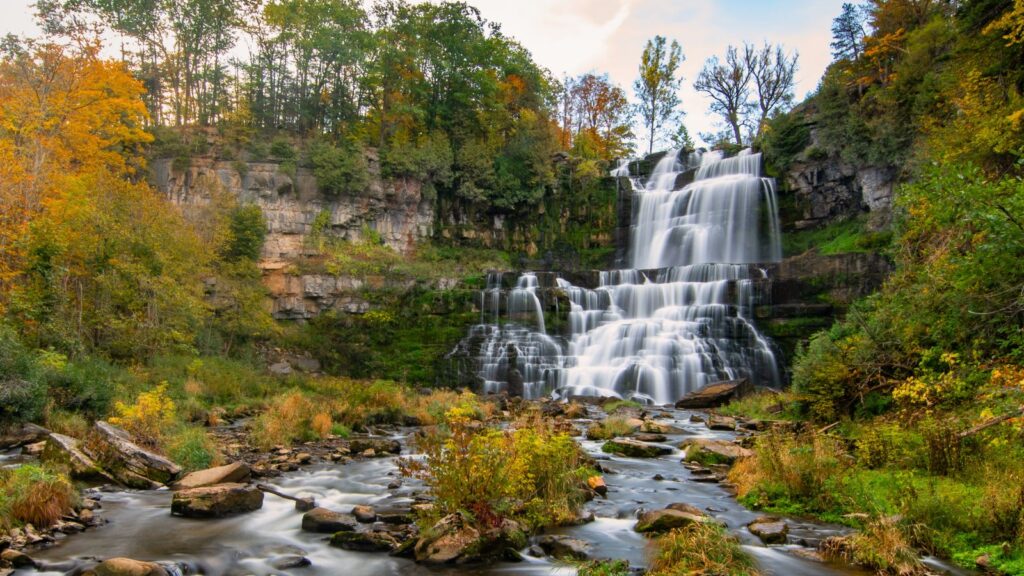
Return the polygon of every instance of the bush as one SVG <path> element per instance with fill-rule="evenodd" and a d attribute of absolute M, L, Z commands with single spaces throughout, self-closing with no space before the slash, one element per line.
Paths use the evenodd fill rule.
<path fill-rule="evenodd" d="M 736 576 L 756 576 L 761 573 L 756 569 L 753 559 L 743 551 L 737 539 L 729 534 L 726 529 L 716 523 L 708 522 L 698 522 L 680 529 L 676 529 L 657 540 L 649 576 L 674 576 L 686 574 L 710 574 Z"/>
<path fill-rule="evenodd" d="M 203 429 L 199 427 L 182 425 L 177 428 L 166 441 L 166 451 L 169 457 L 187 472 L 209 468 L 220 463 L 222 459 L 217 449 L 216 444 Z"/>
<path fill-rule="evenodd" d="M 299 391 L 293 391 L 273 399 L 269 408 L 252 422 L 251 429 L 253 439 L 257 446 L 267 449 L 277 445 L 288 445 L 296 441 L 309 441 L 317 437 L 312 428 L 312 420 L 319 410 L 319 406 L 310 400 Z"/>
<path fill-rule="evenodd" d="M 14 330 L 0 323 L 0 421 L 14 423 L 37 420 L 41 417 L 46 404 L 47 390 L 46 385 L 38 380 L 39 369 L 34 356 L 21 342 Z"/>
<path fill-rule="evenodd" d="M 48 468 L 30 464 L 26 464 L 12 470 L 0 470 L 0 526 L 9 528 L 19 523 L 29 523 L 38 528 L 45 528 L 54 524 L 64 515 L 69 513 L 77 495 L 66 475 Z"/>
<path fill-rule="evenodd" d="M 587 438 L 591 440 L 605 440 L 623 436 L 628 436 L 634 431 L 634 427 L 628 422 L 628 419 L 621 417 L 610 417 L 602 422 L 591 425 L 587 430 Z"/>
<path fill-rule="evenodd" d="M 531 531 L 546 526 L 568 523 L 576 519 L 585 496 L 585 480 L 591 473 L 577 444 L 568 435 L 556 433 L 538 421 L 522 422 L 513 430 L 471 426 L 469 419 L 456 409 L 449 414 L 447 429 L 429 432 L 417 439 L 417 447 L 424 452 L 424 460 L 403 460 L 400 466 L 403 474 L 422 479 L 435 499 L 435 507 L 423 521 L 428 526 L 440 516 L 467 510 L 480 527 L 498 526 L 505 519 L 515 520 Z"/>
<path fill-rule="evenodd" d="M 167 383 L 163 382 L 150 391 L 139 394 L 134 404 L 128 405 L 119 401 L 115 403 L 115 411 L 117 415 L 108 419 L 112 424 L 120 426 L 129 432 L 140 442 L 151 447 L 159 446 L 166 433 L 176 422 L 176 408 L 174 403 L 167 393 Z"/>
<path fill-rule="evenodd" d="M 230 215 L 230 221 L 229 225 L 230 235 L 226 245 L 225 257 L 234 261 L 244 259 L 256 261 L 260 256 L 267 232 L 267 223 L 260 207 L 255 204 L 248 204 L 234 208 Z"/>
<path fill-rule="evenodd" d="M 827 557 L 870 568 L 880 575 L 907 576 L 930 574 L 923 565 L 911 539 L 895 517 L 880 517 L 869 521 L 860 532 L 848 537 L 834 537 L 824 542 L 822 547 Z"/>

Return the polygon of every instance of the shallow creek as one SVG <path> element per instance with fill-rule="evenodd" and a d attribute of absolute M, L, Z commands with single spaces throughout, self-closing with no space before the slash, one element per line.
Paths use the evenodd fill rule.
<path fill-rule="evenodd" d="M 170 495 L 168 491 L 122 491 L 103 493 L 101 514 L 110 524 L 65 539 L 53 547 L 32 555 L 47 564 L 42 572 L 20 571 L 15 574 L 63 574 L 74 569 L 82 558 L 123 556 L 141 560 L 175 562 L 192 566 L 194 572 L 210 575 L 263 575 L 287 573 L 322 575 L 458 574 L 465 575 L 518 574 L 572 575 L 576 571 L 569 565 L 527 555 L 522 563 L 503 563 L 490 566 L 430 569 L 383 554 L 353 552 L 330 547 L 324 536 L 300 531 L 301 513 L 296 512 L 292 502 L 268 494 L 260 511 L 220 520 L 190 520 L 170 516 Z M 590 542 L 592 558 L 624 558 L 633 566 L 646 566 L 649 540 L 633 531 L 637 510 L 662 508 L 676 501 L 694 505 L 727 524 L 758 562 L 765 573 L 780 576 L 844 575 L 867 574 L 854 568 L 821 563 L 799 557 L 800 542 L 812 546 L 822 539 L 842 532 L 842 528 L 789 520 L 791 545 L 766 547 L 744 527 L 759 514 L 746 509 L 717 484 L 696 482 L 680 461 L 680 451 L 653 460 L 608 456 L 600 451 L 601 443 L 580 439 L 582 446 L 609 470 L 605 477 L 609 490 L 607 499 L 598 499 L 586 504 L 597 520 L 585 525 L 554 530 Z M 314 496 L 319 506 L 346 512 L 355 504 L 396 505 L 412 502 L 412 494 L 423 488 L 407 479 L 399 489 L 387 489 L 397 476 L 396 458 L 378 458 L 347 463 L 314 465 L 276 478 L 272 485 L 287 493 Z M 668 437 L 667 445 L 675 446 L 686 437 L 700 436 L 732 439 L 735 433 L 710 431 L 703 424 L 690 422 L 690 412 L 673 410 L 664 422 L 685 431 Z M 309 558 L 311 567 L 284 570 L 273 568 L 274 559 L 295 553 Z M 405 441 L 408 431 L 395 437 Z"/>

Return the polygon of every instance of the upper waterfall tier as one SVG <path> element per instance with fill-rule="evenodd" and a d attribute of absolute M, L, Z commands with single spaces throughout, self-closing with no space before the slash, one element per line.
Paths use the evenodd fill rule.
<path fill-rule="evenodd" d="M 635 218 L 632 230 L 632 267 L 646 269 L 707 263 L 749 263 L 781 260 L 781 249 L 773 179 L 761 177 L 761 155 L 747 152 L 735 157 L 723 159 L 719 153 L 707 153 L 701 157 L 693 182 L 682 187 L 675 187 L 680 175 L 690 168 L 677 160 L 677 153 L 671 152 L 661 160 L 645 184 L 634 183 Z"/>

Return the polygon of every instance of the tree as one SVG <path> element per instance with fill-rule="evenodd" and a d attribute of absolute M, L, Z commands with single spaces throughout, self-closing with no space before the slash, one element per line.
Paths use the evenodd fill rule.
<path fill-rule="evenodd" d="M 793 100 L 794 77 L 799 54 L 795 53 L 791 57 L 787 56 L 781 45 L 773 47 L 766 43 L 759 50 L 750 45 L 744 45 L 744 59 L 757 91 L 757 104 L 759 115 L 755 136 L 760 136 L 765 122 L 773 112 Z"/>
<path fill-rule="evenodd" d="M 751 71 L 735 46 L 729 46 L 726 52 L 724 65 L 720 62 L 717 56 L 713 56 L 706 61 L 694 84 L 695 90 L 705 94 L 712 99 L 711 110 L 720 115 L 732 130 L 736 144 L 743 144 L 741 127 L 749 105 Z"/>
<path fill-rule="evenodd" d="M 837 60 L 844 59 L 853 61 L 859 58 L 863 51 L 866 32 L 864 26 L 866 17 L 866 13 L 864 9 L 851 3 L 843 3 L 841 14 L 833 20 L 832 29 L 833 40 L 830 45 L 833 58 Z"/>
<path fill-rule="evenodd" d="M 556 107 L 561 125 L 561 144 L 564 149 L 573 149 L 576 154 L 608 160 L 625 156 L 630 152 L 629 141 L 632 137 L 631 128 L 631 109 L 624 91 L 609 80 L 608 76 L 588 73 L 575 78 L 566 78 Z M 587 140 L 587 153 L 581 154 L 580 138 Z"/>
<path fill-rule="evenodd" d="M 640 76 L 634 83 L 634 91 L 639 101 L 638 110 L 648 134 L 648 153 L 653 152 L 653 147 L 659 131 L 665 123 L 673 118 L 680 103 L 678 92 L 683 78 L 676 76 L 679 66 L 685 59 L 677 42 L 673 40 L 670 45 L 666 45 L 666 37 L 656 36 L 648 41 L 642 54 L 639 70 Z"/>

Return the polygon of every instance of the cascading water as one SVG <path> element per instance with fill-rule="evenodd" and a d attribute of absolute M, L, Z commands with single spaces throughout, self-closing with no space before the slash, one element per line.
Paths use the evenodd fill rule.
<path fill-rule="evenodd" d="M 655 403 L 669 403 L 707 384 L 725 379 L 748 378 L 765 386 L 779 383 L 777 363 L 769 342 L 754 327 L 752 310 L 756 297 L 755 282 L 764 276 L 755 263 L 780 260 L 781 250 L 773 179 L 760 176 L 761 156 L 748 150 L 728 159 L 718 152 L 691 154 L 682 163 L 676 150 L 662 158 L 645 182 L 633 177 L 632 268 L 601 272 L 597 289 L 580 288 L 558 278 L 557 284 L 571 302 L 567 345 L 546 333 L 536 274 L 524 273 L 512 290 L 502 291 L 499 278 L 490 279 L 482 299 L 493 320 L 473 328 L 482 340 L 478 363 L 486 392 L 507 389 L 530 398 L 552 393 L 562 398 L 575 395 L 628 397 Z M 613 175 L 627 176 L 628 165 L 621 165 Z M 507 298 L 503 316 L 501 298 Z"/>

